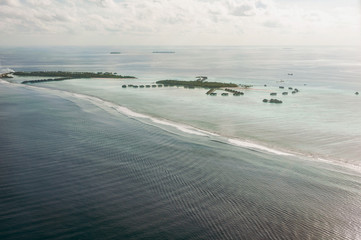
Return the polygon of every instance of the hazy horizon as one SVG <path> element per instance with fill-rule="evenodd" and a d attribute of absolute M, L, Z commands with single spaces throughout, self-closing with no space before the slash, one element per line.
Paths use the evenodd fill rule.
<path fill-rule="evenodd" d="M 262 46 L 298 46 L 302 45 L 319 46 L 339 46 L 360 45 L 361 37 L 360 0 L 351 0 L 346 2 L 335 0 L 328 1 L 272 0 L 186 0 L 182 1 L 174 0 L 139 1 L 121 0 L 83 0 L 74 2 L 69 0 L 0 0 L 0 30 L 6 36 L 0 39 L 0 46 L 104 46 L 108 45 L 119 46 L 167 46 L 243 46 L 247 45 Z"/>

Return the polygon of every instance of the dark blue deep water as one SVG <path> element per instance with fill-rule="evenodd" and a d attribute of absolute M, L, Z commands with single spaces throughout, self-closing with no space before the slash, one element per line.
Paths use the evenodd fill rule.
<path fill-rule="evenodd" d="M 0 239 L 201 239 L 361 239 L 361 178 L 358 172 L 327 164 L 288 156 L 271 155 L 239 148 L 198 136 L 172 133 L 121 115 L 113 115 L 83 100 L 51 94 L 51 91 L 34 89 L 0 82 Z"/>

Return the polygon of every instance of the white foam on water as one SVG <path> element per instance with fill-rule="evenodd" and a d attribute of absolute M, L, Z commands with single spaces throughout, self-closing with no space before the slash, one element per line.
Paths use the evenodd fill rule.
<path fill-rule="evenodd" d="M 144 119 L 149 120 L 154 123 L 158 125 L 162 125 L 172 127 L 179 130 L 185 133 L 190 134 L 201 136 L 213 136 L 217 137 L 226 138 L 229 144 L 239 147 L 261 151 L 278 155 L 289 156 L 293 156 L 306 157 L 315 161 L 327 163 L 332 165 L 336 165 L 341 167 L 345 167 L 349 169 L 355 170 L 360 173 L 361 169 L 361 166 L 356 165 L 345 162 L 339 162 L 335 160 L 328 159 L 322 158 L 312 155 L 303 154 L 298 152 L 293 154 L 288 152 L 275 149 L 255 143 L 245 140 L 230 138 L 190 126 L 174 122 L 168 120 L 155 118 L 151 116 L 135 112 L 128 108 L 96 97 L 62 90 L 52 89 L 44 87 L 25 85 L 15 83 L 11 83 L 7 81 L 0 79 L 0 83 L 13 85 L 30 88 L 33 88 L 45 91 L 56 93 L 61 97 L 65 95 L 88 101 L 97 106 L 101 108 L 106 110 L 106 108 L 115 110 L 117 112 L 126 116 L 137 119 Z"/>
<path fill-rule="evenodd" d="M 3 84 L 11 84 L 9 82 L 4 80 L 0 79 L 0 82 Z"/>
<path fill-rule="evenodd" d="M 151 121 L 154 123 L 158 124 L 172 127 L 186 133 L 201 136 L 217 136 L 216 134 L 204 131 L 190 126 L 177 123 L 162 119 L 158 119 L 151 116 L 135 112 L 128 108 L 123 106 L 120 106 L 111 102 L 106 101 L 99 98 L 81 94 L 76 93 L 72 93 L 71 95 L 78 98 L 87 100 L 92 102 L 98 106 L 100 107 L 105 106 L 113 109 L 120 113 L 125 115 L 129 117 L 136 118 L 146 119 Z"/>
<path fill-rule="evenodd" d="M 280 155 L 290 156 L 294 156 L 294 154 L 288 153 L 274 149 L 264 146 L 246 141 L 244 141 L 237 139 L 228 139 L 228 142 L 233 145 L 245 148 L 253 149 L 258 150 L 264 151 L 275 154 Z"/>
<path fill-rule="evenodd" d="M 174 127 L 179 130 L 186 133 L 202 136 L 208 136 L 208 134 L 203 133 L 192 127 L 183 125 L 170 122 L 164 120 L 160 120 L 155 118 L 151 118 L 151 120 L 155 123 L 156 123 L 169 126 Z"/>
<path fill-rule="evenodd" d="M 126 116 L 138 119 L 146 119 L 151 121 L 159 125 L 169 126 L 177 129 L 185 133 L 190 134 L 201 136 L 216 136 L 221 137 L 223 136 L 213 133 L 195 128 L 191 126 L 173 122 L 168 120 L 155 118 L 151 116 L 136 112 L 126 107 L 118 105 L 114 103 L 92 96 L 76 93 L 60 90 L 49 89 L 44 87 L 30 86 L 34 88 L 44 89 L 57 92 L 62 94 L 66 94 L 80 99 L 89 101 L 103 109 L 105 105 L 105 107 L 113 109 L 119 113 L 126 115 Z M 237 139 L 228 139 L 228 142 L 233 145 L 239 147 L 257 150 L 274 154 L 279 155 L 290 156 L 294 156 L 294 154 L 288 153 L 278 150 L 274 149 L 258 144 L 243 140 Z"/>
<path fill-rule="evenodd" d="M 117 111 L 122 113 L 128 116 L 138 118 L 142 118 L 149 119 L 152 117 L 139 113 L 135 112 L 125 107 L 121 106 L 117 106 L 116 109 Z"/>
<path fill-rule="evenodd" d="M 174 122 L 168 120 L 155 118 L 148 115 L 143 114 L 135 112 L 125 107 L 121 106 L 117 106 L 116 110 L 117 110 L 126 115 L 132 117 L 149 119 L 150 120 L 154 123 L 162 125 L 169 126 L 173 127 L 181 131 L 186 133 L 191 134 L 202 136 L 217 136 L 219 135 L 209 132 L 195 128 L 191 126 L 178 123 Z"/>
<path fill-rule="evenodd" d="M 80 94 L 74 94 L 74 96 L 85 99 L 100 103 L 104 106 L 115 109 L 116 111 L 129 117 L 139 118 L 144 119 L 150 120 L 154 123 L 161 125 L 168 126 L 175 128 L 185 133 L 201 136 L 216 136 L 221 137 L 223 136 L 213 133 L 195 128 L 191 126 L 174 122 L 168 120 L 155 118 L 151 116 L 135 112 L 130 109 L 126 107 L 115 104 L 98 98 Z M 263 151 L 279 155 L 294 156 L 294 154 L 288 153 L 274 149 L 254 143 L 237 139 L 228 139 L 229 143 L 235 146 Z"/>

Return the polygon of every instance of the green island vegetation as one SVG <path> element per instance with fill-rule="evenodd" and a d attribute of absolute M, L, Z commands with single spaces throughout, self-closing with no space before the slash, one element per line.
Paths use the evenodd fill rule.
<path fill-rule="evenodd" d="M 191 81 L 170 80 L 161 80 L 156 82 L 158 84 L 162 84 L 172 86 L 182 86 L 190 88 L 196 87 L 203 88 L 213 88 L 232 87 L 237 87 L 238 85 L 233 83 L 229 83 L 211 82 Z"/>
<path fill-rule="evenodd" d="M 37 71 L 35 72 L 15 72 L 12 74 L 19 76 L 33 76 L 50 77 L 54 77 L 73 78 L 136 78 L 133 76 L 127 76 L 117 75 L 116 73 L 106 72 L 96 72 L 98 73 L 90 72 L 74 72 L 54 71 Z"/>
<path fill-rule="evenodd" d="M 75 79 L 73 78 L 51 78 L 49 79 L 30 80 L 20 82 L 23 84 L 34 83 L 46 82 L 59 81 L 60 81 L 72 79 Z"/>
<path fill-rule="evenodd" d="M 117 73 L 105 72 L 99 72 L 95 73 L 91 72 L 73 72 L 53 71 L 38 71 L 34 72 L 14 72 L 13 75 L 22 76 L 43 77 L 55 77 L 55 78 L 32 80 L 23 81 L 22 84 L 35 83 L 45 82 L 58 81 L 68 80 L 82 78 L 136 78 L 132 76 L 127 76 L 117 75 Z"/>

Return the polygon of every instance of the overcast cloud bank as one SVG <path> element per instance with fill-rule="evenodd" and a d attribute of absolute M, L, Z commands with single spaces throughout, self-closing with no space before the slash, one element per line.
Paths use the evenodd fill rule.
<path fill-rule="evenodd" d="M 360 10 L 358 6 L 348 6 L 333 8 L 303 8 L 295 4 L 286 5 L 275 0 L 136 0 L 75 0 L 0 0 L 0 29 L 2 33 L 0 40 L 0 45 L 123 45 L 220 45 L 326 45 L 351 45 L 361 43 Z"/>

